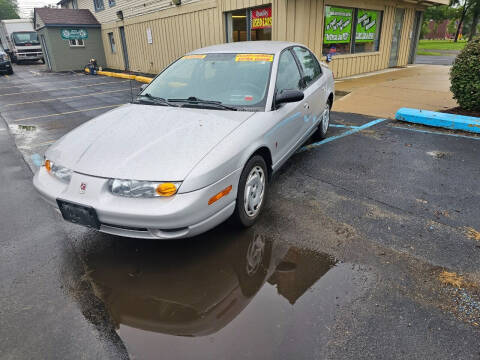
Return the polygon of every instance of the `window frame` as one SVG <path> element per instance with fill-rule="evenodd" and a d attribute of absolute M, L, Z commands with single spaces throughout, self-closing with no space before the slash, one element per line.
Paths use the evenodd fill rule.
<path fill-rule="evenodd" d="M 85 43 L 83 39 L 71 39 L 70 38 L 69 43 L 70 48 L 81 48 L 85 47 Z M 80 43 L 81 40 L 81 45 Z M 74 42 L 73 44 L 71 43 Z"/>
<path fill-rule="evenodd" d="M 323 71 L 320 63 L 314 53 L 307 48 L 303 46 L 297 45 L 293 45 L 295 46 L 290 47 L 292 54 L 293 54 L 299 68 L 300 69 L 302 78 L 301 78 L 303 86 L 302 90 L 308 89 L 308 88 L 320 79 L 323 75 Z M 301 61 L 300 60 L 296 54 L 294 50 L 294 48 L 300 48 L 304 49 L 310 53 L 313 57 L 319 67 L 320 71 L 319 75 L 313 79 L 311 81 L 308 85 L 305 79 L 306 78 Z"/>
<path fill-rule="evenodd" d="M 286 52 L 290 52 L 292 56 L 297 67 L 298 72 L 299 70 L 300 81 L 303 86 L 303 73 L 301 68 L 299 65 L 298 61 L 293 52 L 293 45 L 282 50 L 278 57 L 278 64 L 276 70 L 275 87 L 274 85 L 273 99 L 272 106 L 274 106 L 275 100 L 278 90 L 277 83 L 278 85 L 279 68 L 282 55 Z M 299 90 L 303 89 L 301 85 Z"/>
<path fill-rule="evenodd" d="M 353 10 L 352 19 L 352 28 L 350 33 L 349 52 L 347 53 L 336 55 L 337 56 L 344 56 L 360 54 L 369 54 L 381 51 L 380 50 L 380 46 L 382 37 L 383 30 L 384 10 L 363 8 L 359 7 L 345 6 L 328 3 L 325 3 L 324 6 L 323 24 L 322 39 L 322 56 L 327 56 L 327 54 L 324 54 L 324 49 L 323 49 L 326 44 L 324 43 L 326 22 L 325 21 L 326 12 L 325 7 L 336 7 Z M 358 20 L 358 10 L 374 11 L 379 13 L 379 18 L 380 20 L 377 25 L 379 26 L 378 44 L 378 48 L 372 51 L 362 52 L 356 52 L 355 45 L 356 47 L 356 39 Z"/>
<path fill-rule="evenodd" d="M 104 0 L 93 0 L 94 8 L 95 12 L 98 12 L 104 10 L 105 8 Z M 101 2 L 101 6 L 96 6 L 99 5 L 99 2 Z"/>
<path fill-rule="evenodd" d="M 113 32 L 108 32 L 107 35 L 108 41 L 109 39 L 110 49 L 112 54 L 116 54 L 117 52 L 116 44 Z"/>

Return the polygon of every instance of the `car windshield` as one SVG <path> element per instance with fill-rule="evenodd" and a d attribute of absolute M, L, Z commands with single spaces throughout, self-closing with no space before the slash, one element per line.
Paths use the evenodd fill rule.
<path fill-rule="evenodd" d="M 211 107 L 216 104 L 219 110 L 228 110 L 228 107 L 240 110 L 258 111 L 264 110 L 267 96 L 271 69 L 274 56 L 269 54 L 253 54 L 212 53 L 208 54 L 186 55 L 175 62 L 154 79 L 150 84 L 140 95 L 141 97 L 160 98 L 179 106 Z"/>
<path fill-rule="evenodd" d="M 30 44 L 35 45 L 39 44 L 37 32 L 17 32 L 13 34 L 13 38 L 16 45 L 21 45 Z"/>

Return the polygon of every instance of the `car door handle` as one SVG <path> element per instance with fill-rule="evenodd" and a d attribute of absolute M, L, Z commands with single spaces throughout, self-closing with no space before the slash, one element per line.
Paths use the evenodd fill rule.
<path fill-rule="evenodd" d="M 310 108 L 309 104 L 307 103 L 304 104 L 304 109 L 307 110 Z"/>

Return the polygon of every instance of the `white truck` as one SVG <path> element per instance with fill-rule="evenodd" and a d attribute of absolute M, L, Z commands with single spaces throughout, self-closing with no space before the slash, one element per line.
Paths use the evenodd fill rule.
<path fill-rule="evenodd" d="M 14 63 L 18 63 L 25 60 L 33 61 L 40 60 L 45 63 L 44 57 L 37 33 L 34 30 L 32 21 L 28 19 L 13 19 L 9 20 L 0 20 L 0 39 L 1 45 L 10 57 L 11 61 Z"/>

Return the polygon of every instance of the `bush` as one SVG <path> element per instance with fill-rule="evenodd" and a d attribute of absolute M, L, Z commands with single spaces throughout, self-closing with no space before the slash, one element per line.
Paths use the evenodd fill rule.
<path fill-rule="evenodd" d="M 455 61 L 450 72 L 451 84 L 451 90 L 460 107 L 466 110 L 476 111 L 480 111 L 480 37 L 478 37 L 467 43 L 465 47 L 458 56 Z"/>

